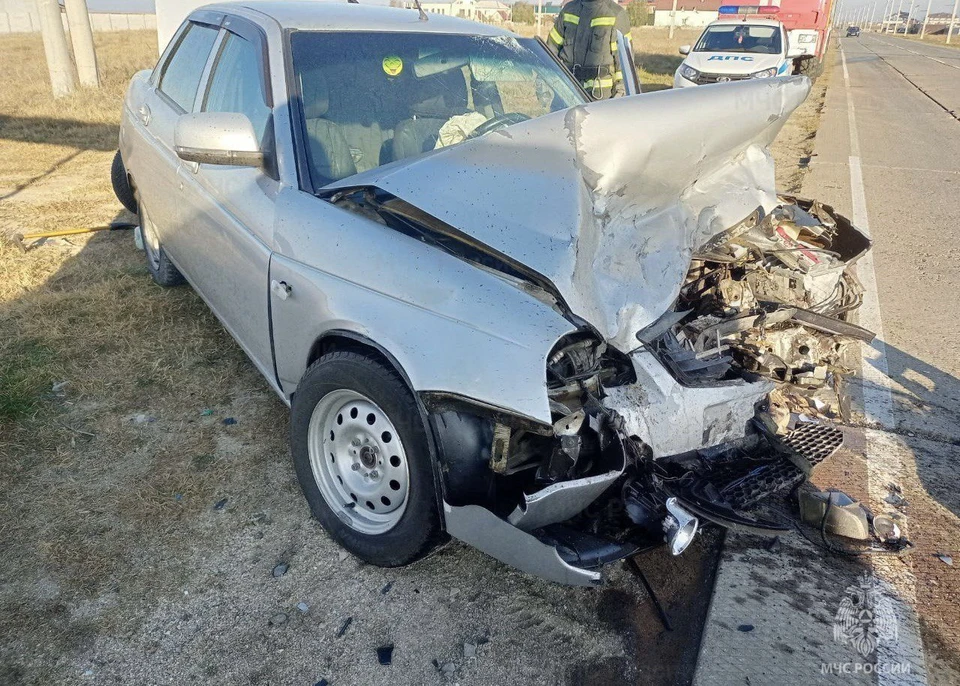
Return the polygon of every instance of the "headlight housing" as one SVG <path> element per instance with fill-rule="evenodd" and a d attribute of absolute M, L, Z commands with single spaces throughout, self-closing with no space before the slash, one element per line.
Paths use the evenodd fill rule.
<path fill-rule="evenodd" d="M 772 77 L 776 76 L 777 72 L 777 68 L 771 68 L 760 71 L 751 74 L 751 78 L 765 78 Z"/>
<path fill-rule="evenodd" d="M 686 79 L 691 81 L 695 81 L 699 76 L 700 72 L 692 67 L 686 64 L 682 64 L 679 71 L 681 76 Z"/>

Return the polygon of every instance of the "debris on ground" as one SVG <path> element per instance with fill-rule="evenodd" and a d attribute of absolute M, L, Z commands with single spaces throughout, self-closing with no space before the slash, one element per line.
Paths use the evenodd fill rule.
<path fill-rule="evenodd" d="M 232 417 L 227 417 L 222 420 L 222 424 L 227 425 L 227 426 L 234 425 L 238 423 L 236 419 Z"/>
<path fill-rule="evenodd" d="M 944 563 L 950 566 L 953 566 L 953 561 L 952 556 L 940 553 L 936 554 L 936 556 L 939 559 Z"/>
<path fill-rule="evenodd" d="M 453 662 L 448 662 L 441 664 L 438 660 L 434 659 L 433 663 L 437 670 L 443 674 L 448 676 L 454 673 L 456 667 Z"/>
<path fill-rule="evenodd" d="M 145 414 L 137 414 L 131 418 L 131 421 L 136 424 L 152 423 L 156 421 L 155 417 Z"/>
<path fill-rule="evenodd" d="M 58 393 L 62 391 L 69 383 L 69 381 L 63 381 L 59 382 L 52 383 L 52 389 L 51 389 L 53 393 Z"/>
<path fill-rule="evenodd" d="M 751 624 L 742 624 L 737 627 L 737 630 L 741 632 L 746 633 L 753 631 L 755 627 Z"/>
<path fill-rule="evenodd" d="M 269 620 L 269 625 L 274 626 L 280 626 L 284 624 L 288 621 L 288 616 L 284 613 L 275 613 Z"/>
<path fill-rule="evenodd" d="M 468 659 L 476 656 L 477 650 L 477 645 L 466 641 L 463 645 L 463 656 Z"/>
<path fill-rule="evenodd" d="M 385 595 L 386 594 L 390 591 L 392 587 L 394 582 L 390 581 L 391 582 L 388 582 L 382 587 L 380 591 L 381 595 Z"/>
<path fill-rule="evenodd" d="M 211 409 L 205 409 L 201 411 L 201 416 L 212 416 L 215 412 Z"/>
<path fill-rule="evenodd" d="M 835 535 L 858 540 L 867 540 L 871 539 L 868 515 L 864 507 L 845 493 L 835 490 L 827 491 L 803 490 L 798 493 L 801 517 L 805 524 Z"/>
<path fill-rule="evenodd" d="M 279 578 L 283 576 L 289 570 L 289 565 L 285 563 L 279 563 L 273 568 L 272 573 L 274 578 Z"/>
<path fill-rule="evenodd" d="M 353 617 L 349 616 L 344 620 L 336 634 L 336 637 L 339 638 L 343 636 L 351 625 L 353 621 Z"/>
<path fill-rule="evenodd" d="M 213 506 L 213 509 L 219 511 L 224 509 L 228 501 L 228 498 L 223 498 L 215 503 Z"/>
<path fill-rule="evenodd" d="M 884 497 L 884 502 L 897 507 L 905 507 L 910 503 L 898 493 L 891 493 Z"/>
<path fill-rule="evenodd" d="M 393 643 L 381 646 L 376 649 L 378 661 L 380 665 L 389 666 L 392 662 L 392 656 L 394 649 L 394 645 Z"/>
<path fill-rule="evenodd" d="M 330 686 L 330 682 L 324 678 L 322 678 L 313 686 Z"/>
<path fill-rule="evenodd" d="M 309 610 L 310 609 L 308 604 L 304 602 L 299 602 L 296 607 L 302 614 L 306 614 Z"/>

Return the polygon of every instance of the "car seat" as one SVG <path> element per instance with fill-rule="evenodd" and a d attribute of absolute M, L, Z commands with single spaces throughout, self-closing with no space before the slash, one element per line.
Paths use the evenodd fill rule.
<path fill-rule="evenodd" d="M 301 87 L 302 103 L 308 146 L 308 152 L 312 171 L 320 178 L 315 181 L 321 184 L 351 176 L 356 173 L 356 167 L 348 144 L 339 125 L 331 120 L 324 118 L 329 109 L 329 92 L 325 78 L 318 72 L 301 74 Z"/>

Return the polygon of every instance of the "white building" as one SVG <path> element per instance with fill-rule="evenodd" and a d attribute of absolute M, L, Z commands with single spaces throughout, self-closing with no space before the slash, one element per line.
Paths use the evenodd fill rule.
<path fill-rule="evenodd" d="M 457 17 L 486 22 L 501 22 L 509 20 L 511 15 L 511 7 L 505 3 L 498 0 L 453 0 L 449 2 L 420 2 L 425 12 Z M 414 4 L 408 0 L 404 5 L 409 8 L 415 8 Z"/>

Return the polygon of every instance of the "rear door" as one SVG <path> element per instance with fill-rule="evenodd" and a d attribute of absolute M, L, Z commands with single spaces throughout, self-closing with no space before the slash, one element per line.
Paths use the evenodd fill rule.
<path fill-rule="evenodd" d="M 272 241 L 276 198 L 281 186 L 274 166 L 276 161 L 266 37 L 254 22 L 228 15 L 223 22 L 223 38 L 217 45 L 205 87 L 197 101 L 196 111 L 242 113 L 250 120 L 260 140 L 266 159 L 263 168 L 183 162 L 179 170 L 179 180 L 182 187 L 182 233 L 177 239 L 183 251 L 180 260 L 186 267 L 193 285 L 267 378 L 275 378 L 269 334 L 268 301 L 268 272 Z"/>
<path fill-rule="evenodd" d="M 152 82 L 142 103 L 135 107 L 134 117 L 144 142 L 135 171 L 135 182 L 142 201 L 146 206 L 167 252 L 179 264 L 178 255 L 182 252 L 177 240 L 179 224 L 177 171 L 181 163 L 174 150 L 174 132 L 177 120 L 183 113 L 194 111 L 199 86 L 213 46 L 217 38 L 222 15 L 203 13 L 201 18 L 192 18 L 184 24 L 152 77 Z"/>

